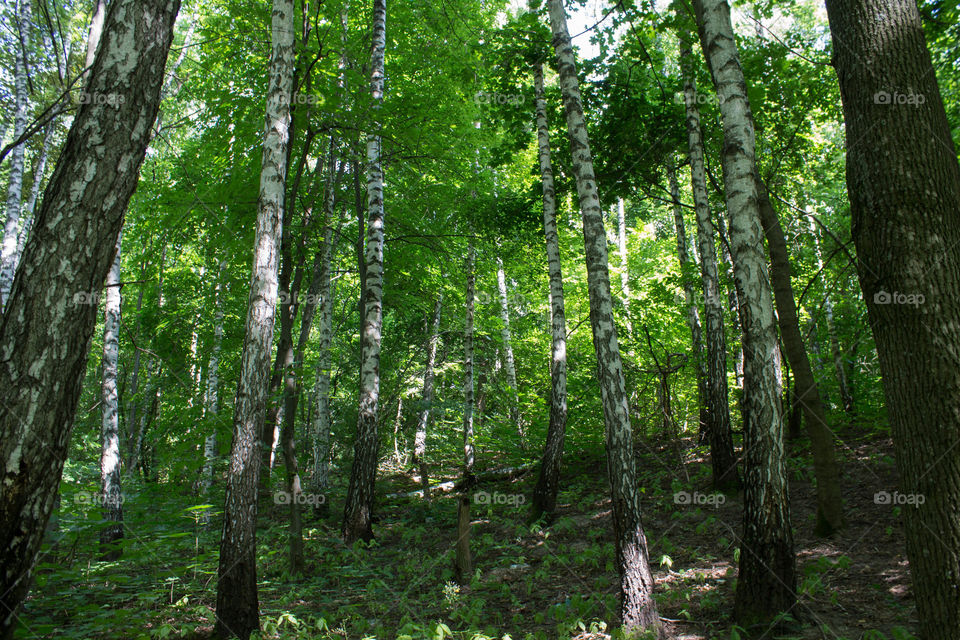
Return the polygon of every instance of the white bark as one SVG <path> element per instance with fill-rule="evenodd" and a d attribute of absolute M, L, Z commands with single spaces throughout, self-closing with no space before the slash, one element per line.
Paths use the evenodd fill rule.
<path fill-rule="evenodd" d="M 220 261 L 214 292 L 214 337 L 207 369 L 207 382 L 205 391 L 203 408 L 205 417 L 216 417 L 219 410 L 219 364 L 223 333 L 223 321 L 224 315 L 221 297 L 222 280 L 226 267 L 226 261 Z M 207 497 L 210 493 L 214 480 L 214 466 L 217 455 L 217 442 L 216 425 L 207 436 L 204 445 L 204 458 L 203 477 L 201 485 L 203 495 Z M 208 423 L 215 422 L 208 419 Z"/>
<path fill-rule="evenodd" d="M 43 143 L 34 162 L 33 173 L 33 182 L 24 213 L 22 225 L 18 235 L 17 246 L 13 259 L 13 266 L 12 270 L 14 275 L 18 266 L 27 240 L 34 221 L 34 216 L 41 186 L 43 182 L 49 152 L 52 141 L 52 136 L 54 129 L 53 123 L 49 123 L 45 129 Z"/>
<path fill-rule="evenodd" d="M 424 378 L 422 396 L 422 407 L 419 413 L 414 445 L 414 460 L 419 466 L 424 499 L 430 499 L 430 490 L 426 459 L 426 440 L 434 394 L 434 373 L 442 308 L 442 295 L 438 294 L 434 308 L 433 318 L 427 344 L 427 357 L 424 372 Z"/>
<path fill-rule="evenodd" d="M 474 415 L 475 395 L 474 372 L 474 321 L 475 299 L 475 250 L 471 239 L 469 243 L 465 267 L 466 277 L 464 339 L 463 426 L 464 472 L 465 476 L 472 474 L 475 462 L 475 453 L 473 441 L 474 435 Z"/>
<path fill-rule="evenodd" d="M 123 518 L 121 490 L 121 460 L 119 434 L 118 378 L 119 340 L 121 305 L 120 279 L 121 261 L 121 239 L 117 238 L 116 255 L 106 280 L 104 289 L 105 309 L 102 360 L 101 409 L 102 413 L 100 470 L 101 476 L 101 492 L 104 520 L 116 523 L 122 523 Z M 114 524 L 101 530 L 101 544 L 109 544 L 123 537 L 123 524 Z M 111 560 L 119 556 L 119 552 L 107 552 Z"/>
<path fill-rule="evenodd" d="M 294 69 L 294 0 L 274 0 L 272 12 L 272 45 L 254 248 L 243 352 L 240 363 L 240 377 L 234 411 L 234 430 L 226 493 L 226 499 L 218 576 L 216 635 L 237 633 L 244 636 L 259 628 L 256 576 L 256 535 L 257 491 L 260 468 L 259 438 L 265 417 L 270 374 L 270 359 L 278 294 L 278 261 L 281 236 Z"/>
<path fill-rule="evenodd" d="M 548 0 L 554 46 L 559 64 L 559 72 L 583 225 L 588 276 L 588 288 L 598 376 L 606 430 L 606 440 L 618 568 L 620 573 L 621 616 L 626 632 L 643 628 L 658 629 L 660 624 L 652 594 L 654 583 L 648 560 L 647 544 L 640 520 L 640 498 L 637 486 L 632 437 L 623 369 L 613 311 L 609 273 L 607 243 L 588 136 L 581 101 L 575 58 L 561 0 Z"/>
<path fill-rule="evenodd" d="M 4 309 L 10 293 L 17 259 L 18 231 L 20 222 L 25 151 L 25 143 L 21 143 L 12 149 L 10 154 L 9 175 L 9 184 L 7 192 L 5 221 L 0 252 L 0 310 Z M 15 107 L 13 139 L 18 139 L 26 130 L 28 114 L 27 50 L 31 37 L 31 10 L 32 2 L 28 0 L 20 0 L 17 14 L 19 43 L 15 53 L 14 85 L 15 89 Z"/>
<path fill-rule="evenodd" d="M 515 426 L 519 434 L 521 447 L 526 448 L 525 433 L 519 417 L 519 403 L 515 363 L 510 326 L 509 302 L 506 279 L 502 258 L 497 256 L 497 277 L 500 306 L 501 332 L 501 338 L 503 345 L 506 377 L 509 388 L 510 410 L 510 420 Z"/>

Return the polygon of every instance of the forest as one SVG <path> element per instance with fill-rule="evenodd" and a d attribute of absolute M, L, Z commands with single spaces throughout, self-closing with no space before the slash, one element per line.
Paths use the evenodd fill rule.
<path fill-rule="evenodd" d="M 254 0 L 3 0 L 0 4 L 0 189 L 5 191 L 0 286 L 0 639 L 646 640 L 960 640 L 960 41 L 960 7 L 953 0 Z"/>

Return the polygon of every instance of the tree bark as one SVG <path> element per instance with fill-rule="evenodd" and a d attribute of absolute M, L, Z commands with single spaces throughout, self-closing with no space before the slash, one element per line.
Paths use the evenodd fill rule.
<path fill-rule="evenodd" d="M 624 310 L 625 322 L 628 338 L 632 335 L 632 320 L 630 314 L 630 303 L 631 293 L 629 281 L 629 257 L 627 251 L 627 232 L 625 208 L 623 198 L 618 198 L 617 203 L 617 218 L 618 226 L 617 233 L 618 251 L 620 263 L 621 297 Z"/>
<path fill-rule="evenodd" d="M 121 241 L 119 236 L 116 245 L 116 256 L 106 278 L 104 291 L 105 307 L 102 360 L 101 409 L 102 414 L 100 471 L 101 477 L 101 502 L 103 509 L 103 520 L 112 524 L 104 525 L 100 532 L 100 553 L 103 560 L 117 560 L 121 555 L 121 548 L 115 543 L 123 538 L 123 519 L 121 485 L 118 391 L 117 386 L 119 351 L 119 334 L 121 314 L 120 274 L 121 268 Z"/>
<path fill-rule="evenodd" d="M 349 544 L 359 539 L 369 540 L 373 537 L 372 516 L 379 444 L 377 429 L 377 411 L 379 399 L 383 285 L 384 211 L 380 126 L 375 114 L 374 129 L 367 137 L 367 209 L 368 213 L 363 306 L 364 322 L 361 343 L 362 352 L 359 412 L 354 452 L 354 459 L 346 501 L 343 528 L 344 539 Z M 375 112 L 379 112 L 383 97 L 384 77 L 386 0 L 374 0 L 373 11 L 371 73 L 371 91 Z"/>
<path fill-rule="evenodd" d="M 549 276 L 549 300 L 551 312 L 551 385 L 549 425 L 538 479 L 531 505 L 531 517 L 534 521 L 545 514 L 548 520 L 553 518 L 558 491 L 567 416 L 567 384 L 566 327 L 563 282 L 556 215 L 555 192 L 544 88 L 542 63 L 538 62 L 534 68 L 534 78 L 539 156 L 543 194 L 543 220 Z M 628 288 L 628 282 L 624 278 L 623 285 Z"/>
<path fill-rule="evenodd" d="M 442 294 L 438 294 L 435 302 L 433 317 L 427 344 L 427 357 L 424 372 L 424 379 L 422 395 L 422 407 L 418 417 L 418 422 L 414 444 L 414 463 L 418 465 L 421 478 L 424 500 L 430 500 L 429 467 L 426 460 L 426 440 L 434 394 L 434 374 L 442 308 Z"/>
<path fill-rule="evenodd" d="M 256 574 L 256 523 L 260 460 L 260 435 L 265 415 L 269 387 L 271 346 L 273 338 L 278 286 L 278 244 L 281 236 L 289 138 L 290 113 L 294 68 L 294 0 L 274 0 L 272 11 L 272 46 L 269 70 L 269 81 L 254 253 L 239 384 L 235 401 L 234 422 L 219 561 L 215 635 L 219 637 L 237 636 L 243 640 L 259 628 L 258 600 Z"/>
<path fill-rule="evenodd" d="M 13 148 L 10 155 L 9 182 L 7 193 L 5 222 L 0 253 L 0 311 L 5 309 L 14 277 L 17 258 L 18 229 L 21 216 L 22 192 L 26 143 L 21 143 Z M 15 107 L 13 136 L 15 140 L 20 138 L 26 130 L 28 113 L 27 47 L 31 39 L 32 26 L 31 15 L 32 1 L 21 0 L 18 4 L 16 30 L 19 37 L 15 54 L 14 85 L 14 97 Z"/>
<path fill-rule="evenodd" d="M 125 208 L 134 189 L 158 107 L 164 67 L 172 36 L 172 25 L 180 3 L 176 0 L 117 0 L 108 15 L 104 42 L 95 61 L 86 90 L 90 95 L 118 95 L 113 105 L 89 102 L 80 106 L 44 195 L 0 324 L 0 352 L 6 354 L 0 366 L 0 451 L 4 489 L 0 498 L 0 604 L 0 639 L 12 636 L 17 610 L 27 591 L 36 554 L 54 499 L 67 451 L 97 313 L 95 301 L 112 262 Z"/>
<path fill-rule="evenodd" d="M 907 554 L 912 574 L 921 636 L 927 640 L 960 638 L 960 524 L 956 510 L 960 497 L 960 398 L 960 323 L 960 290 L 960 168 L 916 4 L 911 0 L 828 0 L 827 5 L 846 126 L 847 152 L 847 183 L 853 223 L 852 235 L 857 248 L 859 277 L 880 362 L 900 482 L 900 493 L 924 495 L 923 505 L 903 507 Z"/>
<path fill-rule="evenodd" d="M 464 337 L 463 432 L 464 465 L 463 470 L 464 479 L 468 480 L 473 473 L 475 461 L 475 454 L 473 441 L 474 433 L 475 386 L 474 381 L 474 333 L 475 277 L 474 267 L 475 261 L 475 251 L 472 239 L 469 240 L 467 257 L 465 263 L 466 280 Z"/>
<path fill-rule="evenodd" d="M 745 474 L 744 526 L 733 617 L 744 626 L 771 619 L 779 612 L 790 610 L 796 600 L 795 558 L 790 520 L 779 384 L 778 344 L 754 178 L 755 158 L 755 132 L 730 17 L 730 8 L 725 0 L 694 0 L 703 51 L 717 89 L 724 132 L 723 169 L 725 191 L 730 220 L 730 245 L 740 306 L 744 365 L 743 409 Z"/>
<path fill-rule="evenodd" d="M 222 260 L 219 264 L 216 282 L 214 288 L 214 338 L 207 367 L 207 381 L 204 399 L 204 415 L 208 418 L 207 423 L 212 425 L 212 430 L 205 439 L 203 477 L 201 484 L 202 496 L 209 496 L 214 482 L 215 465 L 218 452 L 216 419 L 219 411 L 219 363 L 222 344 L 224 315 L 221 297 L 222 281 L 227 262 Z"/>
<path fill-rule="evenodd" d="M 43 181 L 49 152 L 52 145 L 52 140 L 54 129 L 53 122 L 45 127 L 43 142 L 33 165 L 33 182 L 24 213 L 24 220 L 17 238 L 17 245 L 13 260 L 12 274 L 15 274 L 32 227 L 36 210 L 36 206 Z"/>
<path fill-rule="evenodd" d="M 804 413 L 806 426 L 810 439 L 816 480 L 817 506 L 815 533 L 821 536 L 829 536 L 844 526 L 840 473 L 835 454 L 834 436 L 826 421 L 826 412 L 814 376 L 799 327 L 799 320 L 791 280 L 789 253 L 779 218 L 770 201 L 766 186 L 756 172 L 758 203 L 770 258 L 770 274 L 783 348 L 796 382 L 796 399 Z"/>
<path fill-rule="evenodd" d="M 597 370 L 606 427 L 607 462 L 611 493 L 617 563 L 620 575 L 621 617 L 626 632 L 644 629 L 661 630 L 653 593 L 654 583 L 649 564 L 647 545 L 640 518 L 640 504 L 624 375 L 613 314 L 606 238 L 589 141 L 582 108 L 576 64 L 561 0 L 548 0 L 554 47 L 559 63 L 559 73 L 584 231 L 591 319 L 597 362 Z"/>
<path fill-rule="evenodd" d="M 511 336 L 510 323 L 509 302 L 505 272 L 502 258 L 497 256 L 497 277 L 500 306 L 501 326 L 501 336 L 504 352 L 504 364 L 509 390 L 510 411 L 509 418 L 517 430 L 521 448 L 526 450 L 526 436 L 523 426 L 520 421 L 516 368 Z"/>
<path fill-rule="evenodd" d="M 329 225 L 324 231 L 324 241 L 322 267 L 319 277 L 320 317 L 318 346 L 318 358 L 315 382 L 315 407 L 313 428 L 313 467 L 311 477 L 311 492 L 318 496 L 324 496 L 322 504 L 315 511 L 320 515 L 326 515 L 328 508 L 325 494 L 329 481 L 330 436 L 331 420 L 330 397 L 332 355 L 331 349 L 333 325 L 332 288 L 331 284 L 332 234 Z"/>
<path fill-rule="evenodd" d="M 699 413 L 698 434 L 705 434 L 708 427 L 707 420 L 708 413 L 707 368 L 696 291 L 692 273 L 695 268 L 689 256 L 685 226 L 683 218 L 683 209 L 680 199 L 673 154 L 667 161 L 666 171 L 673 207 L 677 253 L 685 301 L 688 328 L 691 334 L 691 342 L 696 375 Z"/>
<path fill-rule="evenodd" d="M 730 414 L 723 312 L 718 273 L 716 249 L 706 182 L 700 116 L 697 100 L 697 93 L 692 66 L 692 53 L 689 46 L 681 39 L 680 52 L 683 77 L 688 145 L 688 156 L 691 168 L 691 186 L 697 223 L 697 238 L 700 256 L 700 269 L 704 300 L 704 322 L 706 330 L 706 362 L 707 366 L 706 429 L 710 444 L 713 484 L 718 490 L 732 489 L 738 485 L 737 460 L 733 444 Z"/>

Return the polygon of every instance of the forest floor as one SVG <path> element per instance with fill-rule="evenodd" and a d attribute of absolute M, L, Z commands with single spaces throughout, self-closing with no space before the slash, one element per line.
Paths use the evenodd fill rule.
<path fill-rule="evenodd" d="M 263 638 L 419 639 L 552 638 L 604 638 L 613 629 L 617 608 L 617 583 L 603 452 L 566 456 L 557 519 L 547 528 L 525 522 L 536 473 L 480 485 L 471 509 L 474 576 L 468 587 L 453 583 L 456 501 L 452 493 L 440 494 L 428 503 L 412 497 L 381 496 L 374 543 L 345 547 L 334 519 L 306 522 L 306 577 L 295 579 L 288 575 L 285 512 L 275 511 L 257 534 Z M 202 526 L 195 498 L 145 486 L 125 504 L 128 533 L 124 558 L 116 562 L 96 562 L 96 524 L 90 516 L 61 516 L 62 539 L 47 548 L 37 570 L 37 583 L 22 613 L 17 638 L 208 638 L 213 628 L 218 529 Z M 752 630 L 755 638 L 904 639 L 916 632 L 917 624 L 898 513 L 903 507 L 875 503 L 876 492 L 894 492 L 896 476 L 889 439 L 859 440 L 842 452 L 848 527 L 828 540 L 813 537 L 815 501 L 808 451 L 792 451 L 789 468 L 792 515 L 798 559 L 798 601 L 787 620 L 789 632 Z M 742 637 L 745 633 L 730 623 L 736 572 L 737 535 L 741 528 L 741 496 L 713 494 L 708 484 L 709 464 L 698 448 L 689 448 L 678 466 L 675 449 L 644 443 L 637 446 L 646 530 L 660 613 L 673 637 L 688 639 Z M 414 476 L 397 472 L 385 475 L 378 487 L 385 495 L 418 489 Z"/>

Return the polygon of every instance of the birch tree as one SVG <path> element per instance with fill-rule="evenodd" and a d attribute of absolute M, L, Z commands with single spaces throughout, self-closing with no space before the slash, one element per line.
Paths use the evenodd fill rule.
<path fill-rule="evenodd" d="M 738 483 L 737 466 L 731 431 L 723 312 L 717 264 L 717 254 L 706 182 L 700 116 L 692 67 L 692 54 L 689 45 L 680 38 L 681 67 L 684 81 L 684 97 L 688 143 L 688 157 L 691 169 L 691 186 L 697 223 L 697 239 L 699 250 L 701 279 L 704 296 L 704 322 L 706 330 L 706 429 L 710 444 L 713 484 L 718 489 L 734 488 Z"/>
<path fill-rule="evenodd" d="M 237 636 L 243 640 L 259 628 L 259 617 L 256 572 L 256 534 L 257 494 L 260 466 L 259 436 L 265 416 L 270 372 L 270 358 L 278 290 L 278 245 L 282 229 L 294 64 L 294 0 L 274 0 L 272 9 L 271 48 L 265 126 L 255 239 L 243 351 L 241 357 L 240 377 L 235 403 L 233 431 L 219 559 L 215 635 L 221 637 Z"/>
<path fill-rule="evenodd" d="M 526 447 L 524 427 L 520 422 L 516 368 L 510 326 L 510 320 L 509 301 L 506 278 L 502 257 L 498 255 L 497 260 L 497 274 L 498 292 L 500 304 L 501 334 L 501 340 L 503 344 L 504 360 L 504 367 L 509 388 L 510 413 L 509 418 L 517 430 L 520 440 L 521 449 Z"/>
<path fill-rule="evenodd" d="M 96 304 L 81 304 L 95 298 L 112 263 L 126 205 L 133 192 L 158 109 L 164 66 L 172 39 L 172 27 L 180 3 L 176 0 L 117 0 L 108 18 L 86 90 L 91 95 L 115 96 L 113 105 L 94 100 L 79 106 L 62 152 L 45 191 L 12 288 L 0 332 L 0 352 L 7 354 L 0 365 L 0 452 L 4 489 L 0 497 L 0 587 L 0 639 L 11 637 L 18 608 L 27 592 L 35 557 L 56 495 L 74 419 L 97 313 Z"/>
<path fill-rule="evenodd" d="M 796 600 L 796 566 L 789 510 L 779 383 L 779 350 L 754 177 L 755 159 L 755 133 L 743 75 L 726 0 L 694 0 L 702 47 L 716 87 L 722 120 L 724 139 L 722 161 L 727 209 L 729 213 L 729 237 L 740 307 L 744 364 L 743 403 L 745 476 L 744 518 L 734 616 L 742 625 L 770 619 L 778 613 L 790 610 Z"/>
<path fill-rule="evenodd" d="M 606 239 L 589 140 L 582 107 L 575 58 L 561 0 L 549 0 L 548 4 L 555 51 L 559 64 L 559 73 L 583 226 L 586 254 L 591 322 L 597 359 L 597 370 L 605 423 L 608 473 L 610 482 L 617 564 L 620 576 L 621 619 L 625 630 L 661 629 L 653 594 L 654 582 L 649 564 L 647 545 L 640 518 L 640 504 L 624 375 L 613 314 Z"/>
<path fill-rule="evenodd" d="M 373 130 L 367 136 L 367 229 L 363 299 L 364 320 L 361 341 L 361 373 L 359 411 L 353 463 L 344 512 L 343 533 L 346 542 L 351 543 L 359 539 L 372 539 L 372 515 L 379 446 L 377 418 L 380 381 L 380 355 L 382 324 L 384 223 L 383 174 L 381 162 L 380 124 L 377 120 L 383 97 L 385 66 L 385 46 L 386 0 L 374 0 L 373 7 L 371 71 L 370 89 L 374 105 L 374 117 Z"/>
<path fill-rule="evenodd" d="M 438 294 L 435 301 L 433 316 L 429 331 L 427 342 L 427 356 L 424 369 L 422 399 L 422 405 L 418 418 L 417 428 L 415 433 L 413 462 L 419 467 L 424 500 L 430 500 L 429 468 L 426 459 L 426 441 L 434 395 L 434 373 L 439 335 L 442 307 L 442 294 Z"/>
<path fill-rule="evenodd" d="M 102 559 L 115 560 L 121 556 L 121 550 L 116 543 L 123 538 L 123 519 L 121 485 L 121 459 L 119 433 L 118 379 L 119 338 L 121 306 L 120 278 L 121 266 L 121 241 L 119 237 L 116 246 L 116 256 L 106 278 L 104 290 L 105 308 L 102 359 L 101 410 L 101 452 L 100 463 L 101 485 L 101 502 L 103 509 L 103 520 L 109 522 L 100 530 L 100 546 Z"/>

